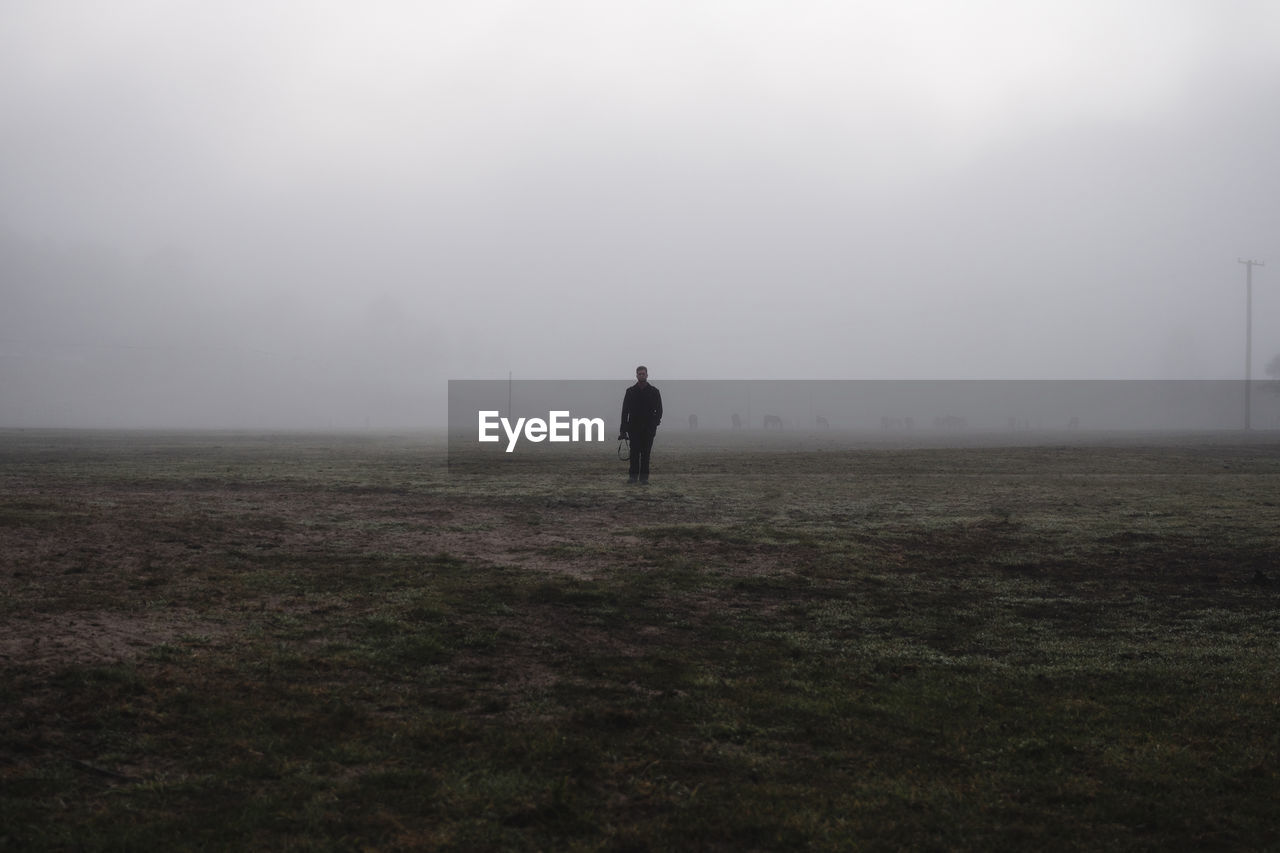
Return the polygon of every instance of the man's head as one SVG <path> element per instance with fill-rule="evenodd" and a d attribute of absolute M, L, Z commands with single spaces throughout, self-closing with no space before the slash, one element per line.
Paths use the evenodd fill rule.
<path fill-rule="evenodd" d="M 647 381 L 648 372 L 645 366 L 642 365 L 637 367 L 635 372 L 637 381 L 640 384 L 645 384 Z"/>

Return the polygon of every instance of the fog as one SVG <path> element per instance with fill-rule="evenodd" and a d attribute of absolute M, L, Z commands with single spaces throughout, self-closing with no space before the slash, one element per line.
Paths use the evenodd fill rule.
<path fill-rule="evenodd" d="M 664 379 L 1243 379 L 1245 365 L 1245 258 L 1269 262 L 1253 270 L 1253 378 L 1260 378 L 1280 347 L 1280 9 L 1268 0 L 1229 2 L 703 2 L 501 2 L 240 3 L 56 1 L 6 6 L 0 47 L 0 426 L 408 429 L 443 424 L 448 379 L 615 379 L 623 389 L 640 362 L 659 387 Z"/>

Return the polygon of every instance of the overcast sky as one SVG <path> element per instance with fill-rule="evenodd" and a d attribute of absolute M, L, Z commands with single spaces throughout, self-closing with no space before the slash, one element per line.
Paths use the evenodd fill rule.
<path fill-rule="evenodd" d="M 1254 271 L 1254 376 L 1280 349 L 1280 4 L 1267 0 L 704 2 L 177 2 L 5 2 L 0 26 L 0 425 L 408 427 L 433 418 L 448 378 L 613 378 L 625 382 L 640 361 L 661 378 L 1241 378 L 1244 370 L 1245 270 L 1238 257 L 1269 261 Z"/>

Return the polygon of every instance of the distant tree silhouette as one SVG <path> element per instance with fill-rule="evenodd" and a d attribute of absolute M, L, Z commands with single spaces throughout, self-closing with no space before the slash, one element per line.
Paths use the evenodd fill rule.
<path fill-rule="evenodd" d="M 1280 354 L 1276 354 L 1265 366 L 1264 371 L 1272 380 L 1266 387 L 1272 392 L 1280 395 Z"/>

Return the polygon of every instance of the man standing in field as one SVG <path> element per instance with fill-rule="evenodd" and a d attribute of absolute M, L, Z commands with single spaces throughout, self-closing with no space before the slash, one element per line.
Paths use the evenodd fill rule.
<path fill-rule="evenodd" d="M 622 409 L 619 439 L 627 438 L 630 442 L 629 483 L 648 484 L 651 447 L 663 412 L 661 396 L 657 388 L 649 384 L 647 368 L 642 365 L 636 368 L 636 383 L 626 390 Z"/>

